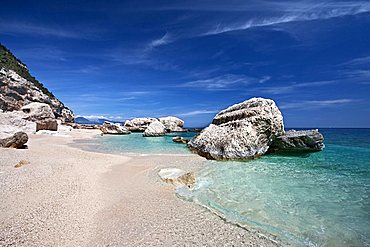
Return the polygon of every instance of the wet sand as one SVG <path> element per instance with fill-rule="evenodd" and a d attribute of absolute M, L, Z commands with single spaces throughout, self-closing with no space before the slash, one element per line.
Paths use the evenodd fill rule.
<path fill-rule="evenodd" d="M 183 156 L 127 156 L 99 153 L 83 150 L 71 144 L 80 139 L 91 138 L 100 132 L 93 130 L 74 130 L 57 136 L 47 135 L 31 135 L 27 149 L 22 150 L 8 149 L 0 149 L 0 246 L 277 246 L 274 242 L 253 231 L 249 231 L 227 222 L 200 206 L 180 199 L 175 195 L 173 186 L 163 183 L 156 174 L 160 168 L 175 167 L 195 172 L 204 159 L 195 155 Z M 18 168 L 13 167 L 22 159 L 31 162 Z"/>

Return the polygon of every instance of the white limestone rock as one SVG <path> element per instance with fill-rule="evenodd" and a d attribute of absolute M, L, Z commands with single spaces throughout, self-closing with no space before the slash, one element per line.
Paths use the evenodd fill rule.
<path fill-rule="evenodd" d="M 115 123 L 110 123 L 112 122 L 105 121 L 102 127 L 101 128 L 101 132 L 102 130 L 103 134 L 110 134 L 121 135 L 130 134 L 131 132 L 124 127 L 119 124 Z"/>
<path fill-rule="evenodd" d="M 55 116 L 51 108 L 48 104 L 36 102 L 32 102 L 34 103 L 31 103 L 22 107 L 21 110 L 26 114 L 26 118 L 33 121 L 42 120 L 52 118 L 50 119 L 55 119 Z"/>
<path fill-rule="evenodd" d="M 159 121 L 157 120 L 155 121 L 154 121 L 148 126 L 144 132 L 143 136 L 146 137 L 156 137 L 165 135 L 166 131 L 166 127 Z"/>
<path fill-rule="evenodd" d="M 135 119 L 127 120 L 125 122 L 124 127 L 133 132 L 144 132 L 152 122 L 157 121 L 159 121 L 155 118 L 133 118 Z"/>
<path fill-rule="evenodd" d="M 169 117 L 165 117 L 159 118 L 159 121 L 166 127 L 167 131 L 172 132 L 182 132 L 187 131 L 183 129 L 184 123 L 184 121 L 176 117 L 172 116 L 167 116 Z"/>
<path fill-rule="evenodd" d="M 11 112 L 4 112 L 0 113 L 0 138 L 3 138 L 8 137 L 12 135 L 17 132 L 26 132 L 27 134 L 31 134 L 35 132 L 36 130 L 36 123 L 25 119 L 28 116 L 21 111 L 13 111 Z"/>
<path fill-rule="evenodd" d="M 274 137 L 284 134 L 283 118 L 281 113 L 273 100 L 261 98 L 253 98 L 251 99 L 234 105 L 218 113 L 213 120 L 213 122 L 199 134 L 190 140 L 188 146 L 191 150 L 208 159 L 224 160 L 225 159 L 249 159 L 257 157 L 266 153 Z"/>

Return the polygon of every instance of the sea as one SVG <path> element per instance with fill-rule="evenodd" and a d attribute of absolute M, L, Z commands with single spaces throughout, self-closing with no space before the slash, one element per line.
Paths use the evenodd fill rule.
<path fill-rule="evenodd" d="M 292 246 L 370 246 L 370 129 L 319 129 L 325 138 L 325 147 L 324 151 L 307 154 L 283 155 L 270 154 L 258 159 L 246 161 L 206 161 L 197 174 L 198 183 L 193 190 L 185 192 L 178 189 L 178 196 L 207 208 L 227 221 L 249 229 L 253 229 L 270 234 Z M 190 138 L 197 133 L 172 133 L 163 137 L 149 138 L 143 138 L 141 132 L 123 136 L 108 136 L 98 137 L 94 141 L 94 149 L 105 152 L 146 155 L 192 155 L 185 145 L 172 142 L 172 137 L 178 135 Z"/>

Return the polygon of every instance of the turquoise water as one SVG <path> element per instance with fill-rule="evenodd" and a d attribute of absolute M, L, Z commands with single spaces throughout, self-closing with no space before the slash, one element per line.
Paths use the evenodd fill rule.
<path fill-rule="evenodd" d="M 175 136 L 180 136 L 188 138 L 194 137 L 193 136 L 198 133 L 192 132 L 186 132 L 182 133 L 171 133 L 161 137 L 143 137 L 141 133 L 132 133 L 128 135 L 106 135 L 97 137 L 97 143 L 94 139 L 94 149 L 99 151 L 126 154 L 182 154 L 191 154 L 186 145 L 172 142 L 172 138 Z M 91 145 L 92 143 L 88 144 Z"/>
<path fill-rule="evenodd" d="M 199 183 L 196 189 L 189 194 L 179 194 L 210 209 L 230 221 L 242 225 L 259 229 L 275 235 L 294 246 L 370 246 L 370 129 L 324 129 L 320 130 L 325 136 L 326 149 L 322 152 L 313 153 L 309 155 L 293 156 L 267 155 L 260 159 L 244 162 L 228 162 L 206 161 L 207 165 L 199 172 Z M 171 137 L 155 138 L 141 138 L 135 134 L 130 136 L 102 138 L 103 144 L 107 147 L 115 147 L 124 152 L 165 153 L 174 153 L 183 154 L 188 152 L 184 146 L 172 142 Z M 192 132 L 185 135 L 193 135 Z"/>

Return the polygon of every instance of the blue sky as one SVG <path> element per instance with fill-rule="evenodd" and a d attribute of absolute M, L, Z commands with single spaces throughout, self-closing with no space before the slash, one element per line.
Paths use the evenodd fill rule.
<path fill-rule="evenodd" d="M 78 115 L 94 117 L 99 116 L 120 120 L 134 117 L 175 115 L 184 119 L 187 126 L 203 126 L 209 123 L 218 111 L 228 106 L 256 96 L 274 99 L 282 111 L 286 127 L 370 127 L 370 1 L 275 1 L 207 0 L 99 1 L 28 1 L 6 0 L 1 2 L 0 15 L 0 41 L 27 65 L 33 75 L 37 78 Z"/>

